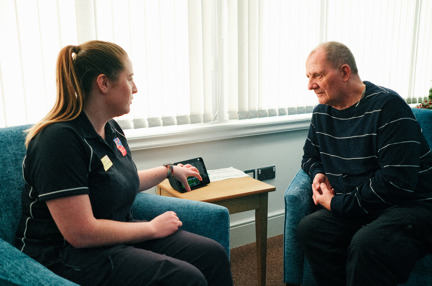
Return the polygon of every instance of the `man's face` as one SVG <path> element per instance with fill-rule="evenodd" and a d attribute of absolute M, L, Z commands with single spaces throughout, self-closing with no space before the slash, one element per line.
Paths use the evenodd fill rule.
<path fill-rule="evenodd" d="M 330 105 L 336 108 L 342 104 L 344 97 L 342 91 L 342 86 L 341 86 L 343 74 L 340 70 L 335 69 L 327 62 L 325 53 L 322 48 L 319 48 L 309 56 L 306 62 L 306 75 L 308 79 L 308 90 L 314 90 L 320 104 Z"/>

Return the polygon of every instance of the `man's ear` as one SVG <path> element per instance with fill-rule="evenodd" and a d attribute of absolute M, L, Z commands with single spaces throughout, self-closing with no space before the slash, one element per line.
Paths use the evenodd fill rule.
<path fill-rule="evenodd" d="M 350 78 L 351 73 L 351 69 L 349 65 L 345 64 L 343 65 L 342 65 L 340 69 L 343 75 L 343 80 L 346 81 Z"/>
<path fill-rule="evenodd" d="M 98 75 L 95 82 L 98 89 L 101 93 L 105 94 L 108 90 L 109 84 L 109 80 L 105 74 L 102 74 Z"/>

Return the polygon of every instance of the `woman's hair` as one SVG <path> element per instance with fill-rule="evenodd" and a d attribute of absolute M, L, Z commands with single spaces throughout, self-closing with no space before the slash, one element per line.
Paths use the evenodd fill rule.
<path fill-rule="evenodd" d="M 354 56 L 350 50 L 347 46 L 341 43 L 333 41 L 329 41 L 331 42 L 326 42 L 319 45 L 318 47 L 322 47 L 326 53 L 327 60 L 335 69 L 339 69 L 342 65 L 346 64 L 350 67 L 353 74 L 358 74 L 358 70 Z"/>
<path fill-rule="evenodd" d="M 113 43 L 101 41 L 90 41 L 77 46 L 70 45 L 63 48 L 59 53 L 56 66 L 56 78 L 57 92 L 56 101 L 54 106 L 51 110 L 44 118 L 29 129 L 26 139 L 26 146 L 37 133 L 47 126 L 56 122 L 69 121 L 75 119 L 82 112 L 92 88 L 94 81 L 100 74 L 104 74 L 111 80 L 115 81 L 124 69 L 124 61 L 127 54 L 124 49 Z"/>

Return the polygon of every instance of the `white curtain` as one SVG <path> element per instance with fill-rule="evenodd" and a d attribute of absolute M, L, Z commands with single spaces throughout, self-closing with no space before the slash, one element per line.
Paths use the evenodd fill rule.
<path fill-rule="evenodd" d="M 342 41 L 351 48 L 356 58 L 360 74 L 363 80 L 369 80 L 395 90 L 409 102 L 414 103 L 427 95 L 432 79 L 432 1 L 392 0 L 383 1 L 367 0 L 353 0 L 349 1 L 337 0 L 329 0 L 327 4 L 327 39 Z"/>
<path fill-rule="evenodd" d="M 394 89 L 413 104 L 428 94 L 432 78 L 432 0 L 307 0 L 297 1 L 273 0 L 0 0 L 0 127 L 36 122 L 48 112 L 55 100 L 55 61 L 61 47 L 96 39 L 116 42 L 127 50 L 133 63 L 138 92 L 134 97 L 131 113 L 118 119 L 124 128 L 135 128 L 217 122 L 222 123 L 229 120 L 289 115 L 310 112 L 316 103 L 316 96 L 307 89 L 304 63 L 309 52 L 320 42 L 330 40 L 340 41 L 348 45 L 356 57 L 361 78 Z"/>
<path fill-rule="evenodd" d="M 240 0 L 227 2 L 228 18 L 226 59 L 227 63 L 225 74 L 227 82 L 228 110 L 230 118 L 249 118 L 310 112 L 316 102 L 315 95 L 306 89 L 305 62 L 309 52 L 322 41 L 340 41 L 349 46 L 356 58 L 361 78 L 395 90 L 410 103 L 416 103 L 426 96 L 432 83 L 432 1 L 426 0 L 310 0 L 296 1 L 274 0 Z"/>
<path fill-rule="evenodd" d="M 56 57 L 61 47 L 67 43 L 76 43 L 77 28 L 75 24 L 75 3 L 70 1 L 57 1 L 53 0 L 39 1 L 24 1 L 0 0 L 0 127 L 36 122 L 42 118 L 54 104 L 55 96 L 55 67 Z"/>
<path fill-rule="evenodd" d="M 310 49 L 320 42 L 320 29 L 321 1 L 244 0 L 232 1 L 227 0 L 227 22 L 225 58 L 226 66 L 224 75 L 227 83 L 225 95 L 227 95 L 229 119 L 237 119 L 304 113 L 310 112 L 316 103 L 316 98 L 307 92 L 304 62 Z"/>

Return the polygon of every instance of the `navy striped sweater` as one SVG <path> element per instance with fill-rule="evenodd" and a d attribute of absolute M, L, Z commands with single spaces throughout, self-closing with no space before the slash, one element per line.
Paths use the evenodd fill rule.
<path fill-rule="evenodd" d="M 331 209 L 336 215 L 351 217 L 360 217 L 408 200 L 427 199 L 432 199 L 432 156 L 431 151 L 410 108 L 400 96 L 392 90 L 377 86 L 369 82 L 363 82 L 367 85 L 365 95 L 356 105 L 344 110 L 338 110 L 326 105 L 320 104 L 314 109 L 308 136 L 304 146 L 304 153 L 302 161 L 302 169 L 313 178 L 318 173 L 326 174 L 336 194 L 331 203 Z"/>

